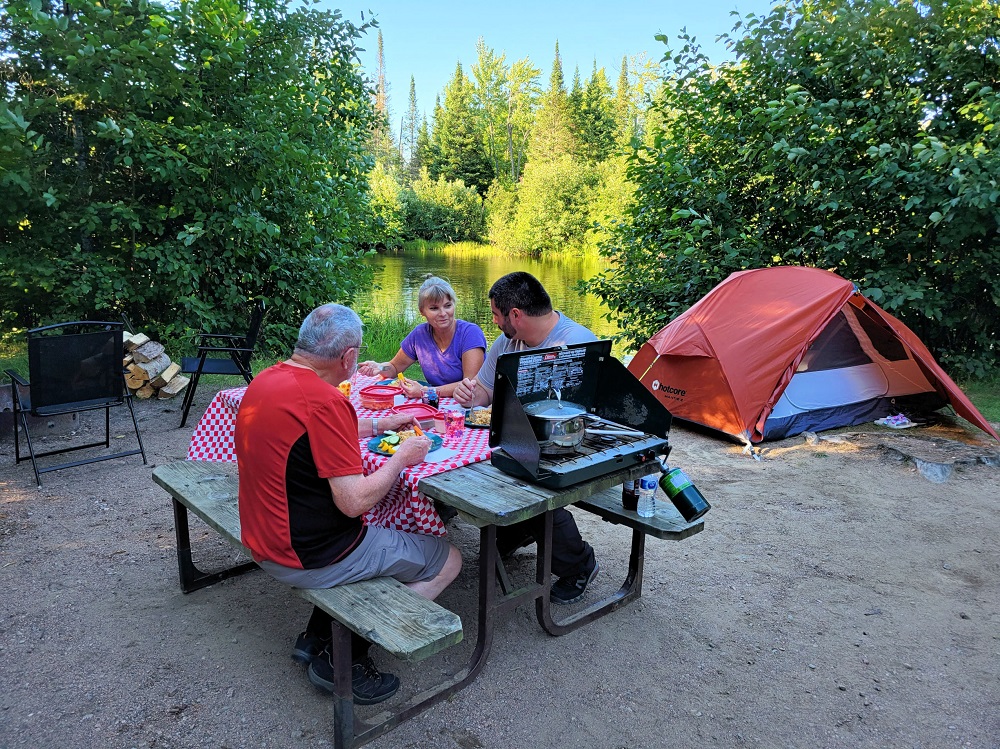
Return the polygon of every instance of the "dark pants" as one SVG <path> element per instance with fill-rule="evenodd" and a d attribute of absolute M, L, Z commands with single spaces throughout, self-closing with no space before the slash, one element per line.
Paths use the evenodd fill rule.
<path fill-rule="evenodd" d="M 330 640 L 332 636 L 332 617 L 320 608 L 314 606 L 313 612 L 307 625 L 307 632 L 317 636 L 324 640 Z M 352 663 L 361 663 L 368 655 L 371 643 L 352 631 L 351 638 Z"/>
<path fill-rule="evenodd" d="M 552 548 L 552 573 L 558 577 L 573 577 L 589 572 L 595 563 L 593 548 L 583 540 L 572 514 L 564 508 L 559 508 L 553 511 Z M 498 526 L 497 531 L 497 547 L 501 556 L 506 556 L 522 546 L 526 546 L 541 538 L 544 532 L 544 515 L 538 515 L 528 520 L 509 526 Z"/>

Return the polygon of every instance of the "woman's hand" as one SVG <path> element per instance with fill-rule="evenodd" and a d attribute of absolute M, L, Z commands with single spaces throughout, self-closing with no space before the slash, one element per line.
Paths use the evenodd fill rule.
<path fill-rule="evenodd" d="M 366 361 L 358 364 L 358 373 L 364 376 L 381 376 L 383 369 L 389 365 L 373 361 Z"/>
<path fill-rule="evenodd" d="M 418 382 L 405 378 L 400 378 L 398 381 L 400 386 L 407 397 L 412 399 L 414 398 L 418 399 L 422 397 L 423 392 L 423 388 Z"/>

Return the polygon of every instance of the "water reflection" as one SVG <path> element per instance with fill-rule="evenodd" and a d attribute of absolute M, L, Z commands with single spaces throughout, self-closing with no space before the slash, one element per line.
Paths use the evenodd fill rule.
<path fill-rule="evenodd" d="M 543 259 L 515 258 L 496 255 L 488 245 L 462 243 L 435 249 L 420 247 L 380 254 L 369 261 L 375 269 L 375 281 L 378 287 L 358 298 L 356 305 L 363 318 L 369 311 L 399 310 L 410 320 L 420 319 L 417 307 L 417 292 L 427 272 L 449 280 L 459 298 L 458 317 L 476 322 L 484 329 L 490 341 L 499 333 L 492 322 L 487 294 L 492 283 L 502 275 L 515 271 L 526 271 L 539 278 L 551 295 L 555 308 L 594 331 L 599 337 L 610 337 L 617 332 L 617 327 L 602 317 L 608 310 L 592 295 L 581 296 L 572 288 L 578 280 L 595 276 L 603 267 L 602 258 L 567 256 Z"/>

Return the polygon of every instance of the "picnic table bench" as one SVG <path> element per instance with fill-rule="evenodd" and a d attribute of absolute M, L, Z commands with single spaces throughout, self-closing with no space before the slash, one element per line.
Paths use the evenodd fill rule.
<path fill-rule="evenodd" d="M 565 635 L 620 608 L 641 596 L 646 535 L 663 540 L 681 541 L 703 531 L 704 519 L 687 523 L 671 505 L 658 502 L 655 516 L 646 518 L 622 507 L 621 486 L 623 481 L 635 480 L 659 470 L 654 464 L 641 464 L 559 489 L 552 489 L 507 475 L 487 462 L 479 463 L 421 479 L 419 487 L 427 496 L 455 507 L 463 519 L 480 528 L 481 595 L 487 607 L 511 608 L 534 599 L 537 619 L 544 631 L 554 636 Z M 630 528 L 632 532 L 627 574 L 620 588 L 604 598 L 557 621 L 552 615 L 549 593 L 551 580 L 552 510 L 571 505 L 590 512 L 610 523 Z M 496 527 L 511 525 L 541 514 L 545 516 L 542 537 L 536 538 L 537 556 L 535 584 L 515 590 L 496 551 Z M 503 595 L 494 601 L 491 580 L 499 584 Z M 479 638 L 491 637 L 490 622 L 485 632 L 481 616 Z"/>

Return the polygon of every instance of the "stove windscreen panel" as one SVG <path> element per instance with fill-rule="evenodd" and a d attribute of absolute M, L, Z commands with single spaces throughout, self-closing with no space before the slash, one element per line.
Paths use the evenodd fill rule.
<path fill-rule="evenodd" d="M 623 364 L 613 357 L 608 357 L 601 365 L 599 370 L 598 389 L 600 396 L 594 399 L 592 412 L 598 417 L 666 438 L 671 427 L 672 415 L 664 406 Z"/>
<path fill-rule="evenodd" d="M 490 444 L 494 449 L 492 461 L 500 470 L 549 486 L 565 486 L 652 459 L 653 455 L 670 451 L 667 436 L 672 416 L 624 366 L 610 355 L 611 341 L 604 340 L 569 346 L 507 354 L 499 358 L 496 371 Z M 589 414 L 643 432 L 645 437 L 616 440 L 615 446 L 586 447 L 570 458 L 542 455 L 540 446 L 524 408 L 527 404 L 552 397 L 557 388 L 562 399 L 582 406 Z"/>

